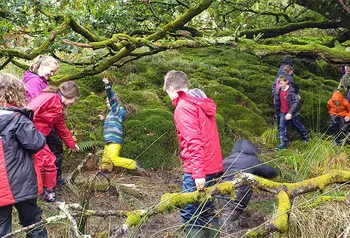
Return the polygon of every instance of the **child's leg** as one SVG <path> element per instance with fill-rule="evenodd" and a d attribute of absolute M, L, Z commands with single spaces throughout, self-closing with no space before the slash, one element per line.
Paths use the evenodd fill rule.
<path fill-rule="evenodd" d="M 37 206 L 37 198 L 33 199 L 31 199 L 21 202 L 14 204 L 18 212 L 19 216 L 20 224 L 24 227 L 34 224 L 41 221 L 42 210 Z M 28 238 L 46 238 L 47 236 L 47 232 L 45 227 L 41 226 L 39 226 L 29 231 L 26 236 Z"/>
<path fill-rule="evenodd" d="M 121 157 L 119 157 L 121 146 L 120 144 L 118 144 L 112 143 L 107 145 L 108 148 L 106 149 L 110 151 L 110 159 L 115 167 L 119 167 L 128 169 L 132 170 L 136 170 L 137 165 L 135 160 L 130 159 Z"/>
<path fill-rule="evenodd" d="M 42 184 L 44 188 L 44 200 L 48 202 L 55 202 L 56 200 L 56 195 L 54 189 L 56 186 L 56 181 L 57 173 L 55 163 L 56 158 L 54 154 L 49 149 L 48 145 L 44 145 L 46 146 L 34 156 L 39 162 L 39 166 L 41 174 L 42 180 Z"/>
<path fill-rule="evenodd" d="M 63 143 L 61 139 L 59 137 L 54 130 L 51 130 L 50 134 L 46 137 L 46 140 L 50 150 L 56 157 L 55 163 L 57 172 L 57 179 L 56 179 L 58 184 L 62 185 L 64 184 L 64 180 L 62 178 L 62 168 L 63 148 Z"/>
<path fill-rule="evenodd" d="M 110 156 L 111 152 L 108 148 L 108 145 L 105 145 L 101 163 L 101 171 L 104 172 L 112 172 L 113 168 L 113 164 L 111 160 L 110 161 Z"/>
<path fill-rule="evenodd" d="M 282 149 L 286 147 L 287 137 L 287 125 L 288 121 L 285 120 L 285 115 L 287 114 L 281 113 L 279 115 L 278 135 L 278 137 L 280 141 L 279 149 Z"/>
<path fill-rule="evenodd" d="M 8 234 L 12 231 L 12 206 L 14 205 L 7 205 L 9 206 L 0 207 L 0 237 L 2 237 Z"/>
<path fill-rule="evenodd" d="M 307 141 L 308 141 L 308 133 L 306 129 L 302 123 L 301 120 L 301 116 L 299 115 L 291 119 L 291 122 L 292 124 L 299 134 L 302 140 Z"/>

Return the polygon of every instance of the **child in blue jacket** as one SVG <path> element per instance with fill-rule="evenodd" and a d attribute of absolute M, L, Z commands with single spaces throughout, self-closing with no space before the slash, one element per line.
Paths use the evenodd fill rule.
<path fill-rule="evenodd" d="M 107 78 L 103 78 L 102 80 L 105 84 L 105 89 L 108 96 L 106 100 L 109 111 L 105 119 L 103 115 L 98 115 L 99 119 L 103 122 L 104 126 L 104 140 L 106 144 L 104 149 L 104 153 L 102 158 L 101 169 L 102 172 L 112 172 L 113 167 L 118 167 L 125 168 L 130 170 L 134 170 L 138 173 L 144 173 L 144 170 L 138 166 L 136 161 L 131 159 L 120 157 L 120 152 L 123 141 L 123 122 L 125 118 L 127 113 L 126 109 L 119 104 L 115 93 L 112 89 L 112 87 Z"/>

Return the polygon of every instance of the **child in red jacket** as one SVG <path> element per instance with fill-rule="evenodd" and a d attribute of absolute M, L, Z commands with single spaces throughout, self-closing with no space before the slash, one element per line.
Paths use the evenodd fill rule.
<path fill-rule="evenodd" d="M 25 106 L 26 101 L 25 96 L 25 89 L 23 83 L 14 76 L 9 74 L 0 73 L 0 238 L 10 233 L 12 228 L 12 210 L 14 206 L 17 210 L 20 224 L 24 227 L 40 222 L 42 211 L 37 205 L 37 196 L 42 190 L 40 174 L 34 161 L 32 155 L 43 148 L 45 144 L 45 138 L 43 134 L 37 131 L 29 118 L 32 112 L 26 109 L 20 108 Z M 47 238 L 47 232 L 45 227 L 37 227 L 27 231 L 26 237 L 32 238 L 36 237 L 41 238 Z"/>
<path fill-rule="evenodd" d="M 34 98 L 27 106 L 34 111 L 34 116 L 33 121 L 36 128 L 46 136 L 48 136 L 52 128 L 64 142 L 68 148 L 75 152 L 79 149 L 69 130 L 66 126 L 64 119 L 64 112 L 65 108 L 75 103 L 80 94 L 80 91 L 77 85 L 72 80 L 67 82 L 63 83 L 57 88 L 51 86 L 43 90 L 43 92 Z M 47 145 L 34 156 L 40 169 L 44 188 L 44 193 L 43 197 L 46 202 L 56 202 L 56 195 L 54 189 L 56 186 L 56 169 L 55 162 L 56 158 Z"/>
<path fill-rule="evenodd" d="M 211 186 L 215 184 L 215 180 L 220 176 L 223 170 L 223 166 L 221 150 L 215 115 L 216 113 L 216 106 L 213 100 L 206 97 L 205 93 L 199 89 L 193 89 L 189 90 L 189 85 L 187 75 L 181 71 L 169 71 L 164 78 L 164 89 L 167 93 L 175 106 L 174 117 L 180 148 L 179 154 L 183 164 L 184 169 L 183 184 L 183 192 L 194 192 L 196 189 L 201 190 L 205 187 Z M 186 227 L 186 237 L 206 237 L 210 238 L 219 237 L 219 221 L 215 211 L 215 207 L 212 200 L 208 200 L 202 207 L 197 204 L 190 204 L 180 211 Z"/>

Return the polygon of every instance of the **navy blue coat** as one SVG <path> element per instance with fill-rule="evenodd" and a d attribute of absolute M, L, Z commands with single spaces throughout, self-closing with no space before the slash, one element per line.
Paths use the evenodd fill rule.
<path fill-rule="evenodd" d="M 238 171 L 249 173 L 265 178 L 272 178 L 277 176 L 277 170 L 267 165 L 262 163 L 257 156 L 258 150 L 248 139 L 243 139 L 236 142 L 231 154 L 223 160 L 224 166 L 224 170 L 223 181 L 232 181 L 235 175 Z M 250 186 L 244 186 L 237 189 L 235 202 L 237 211 L 242 211 L 247 206 L 252 194 Z"/>
<path fill-rule="evenodd" d="M 39 171 L 35 171 L 34 162 L 32 155 L 40 150 L 45 146 L 46 142 L 44 135 L 36 130 L 31 120 L 26 116 L 29 111 L 23 110 L 16 108 L 6 108 L 0 107 L 0 207 L 9 205 L 37 197 L 39 192 L 38 183 L 38 177 Z"/>

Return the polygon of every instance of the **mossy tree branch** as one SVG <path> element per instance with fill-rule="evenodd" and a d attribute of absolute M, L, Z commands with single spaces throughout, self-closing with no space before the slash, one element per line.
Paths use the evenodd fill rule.
<path fill-rule="evenodd" d="M 256 55 L 261 57 L 271 55 L 282 55 L 286 54 L 298 56 L 303 56 L 319 58 L 323 59 L 328 62 L 337 63 L 350 63 L 350 52 L 345 52 L 340 50 L 317 44 L 303 45 L 293 45 L 288 43 L 284 43 L 279 45 L 267 45 L 259 44 L 253 41 L 249 40 L 241 40 L 238 44 L 238 49 L 242 51 Z"/>
<path fill-rule="evenodd" d="M 309 9 L 319 13 L 323 16 L 331 20 L 336 19 L 340 20 L 339 21 L 341 26 L 350 30 L 350 14 L 343 8 L 341 3 L 338 1 L 329 1 L 309 0 L 295 0 L 294 3 L 305 7 Z"/>
<path fill-rule="evenodd" d="M 291 23 L 280 26 L 269 27 L 257 29 L 252 29 L 241 31 L 239 35 L 242 36 L 246 35 L 245 36 L 250 39 L 252 39 L 255 35 L 262 34 L 263 34 L 261 38 L 269 38 L 274 37 L 295 31 L 297 30 L 309 28 L 315 28 L 324 29 L 337 28 L 341 25 L 340 24 L 339 22 L 329 21 L 303 21 L 305 22 Z"/>
<path fill-rule="evenodd" d="M 181 28 L 193 18 L 205 10 L 210 6 L 213 1 L 211 0 L 201 0 L 199 4 L 198 5 L 194 7 L 189 9 L 183 14 L 175 20 L 165 25 L 162 30 L 158 31 L 151 35 L 146 38 L 147 40 L 151 41 L 155 41 L 162 38 L 169 32 L 175 31 Z"/>
<path fill-rule="evenodd" d="M 326 174 L 310 179 L 295 183 L 283 183 L 271 181 L 251 174 L 243 173 L 236 174 L 234 181 L 228 182 L 220 183 L 212 187 L 206 188 L 206 190 L 202 192 L 197 191 L 189 193 L 172 193 L 164 194 L 161 199 L 159 204 L 145 211 L 136 210 L 127 214 L 126 221 L 123 226 L 123 230 L 125 231 L 132 226 L 137 226 L 141 222 L 156 214 L 172 211 L 176 208 L 182 208 L 191 203 L 200 203 L 218 194 L 227 195 L 233 198 L 235 193 L 235 189 L 241 186 L 249 185 L 256 189 L 267 191 L 276 195 L 277 207 L 277 213 L 270 222 L 257 229 L 249 230 L 245 235 L 249 237 L 254 237 L 277 231 L 282 233 L 288 230 L 289 213 L 292 206 L 292 202 L 296 196 L 321 189 L 322 190 L 327 186 L 334 183 L 342 183 L 350 181 L 350 171 L 333 170 Z"/>
<path fill-rule="evenodd" d="M 16 57 L 28 60 L 30 60 L 41 54 L 47 50 L 54 41 L 58 35 L 62 34 L 63 32 L 67 30 L 69 21 L 69 18 L 66 18 L 64 22 L 58 27 L 51 31 L 50 35 L 47 38 L 39 47 L 33 50 L 29 53 L 27 53 L 11 49 L 0 49 L 0 57 L 4 56 L 9 57 Z"/>

